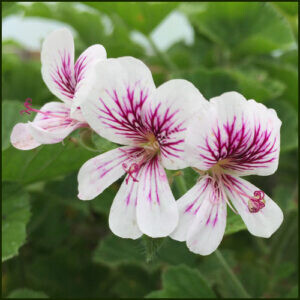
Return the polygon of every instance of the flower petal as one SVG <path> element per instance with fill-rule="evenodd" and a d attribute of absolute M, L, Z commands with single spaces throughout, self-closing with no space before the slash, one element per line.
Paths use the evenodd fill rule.
<path fill-rule="evenodd" d="M 125 172 L 121 164 L 128 161 L 128 152 L 134 150 L 133 147 L 121 147 L 116 149 L 115 149 L 99 155 L 87 161 L 80 169 L 78 175 L 79 191 L 78 198 L 82 200 L 90 200 L 94 198 L 101 193 L 110 185 L 122 176 Z"/>
<path fill-rule="evenodd" d="M 41 145 L 41 144 L 34 139 L 30 132 L 28 128 L 29 125 L 26 123 L 19 123 L 14 126 L 14 127 L 11 134 L 10 139 L 12 145 L 16 148 L 22 150 L 30 150 L 35 148 Z"/>
<path fill-rule="evenodd" d="M 149 161 L 140 169 L 137 208 L 137 222 L 140 229 L 143 233 L 151 237 L 163 237 L 169 235 L 175 228 L 178 222 L 178 213 L 175 199 L 170 188 L 166 174 L 162 166 L 156 157 Z"/>
<path fill-rule="evenodd" d="M 84 80 L 87 80 L 88 75 L 91 71 L 94 66 L 95 62 L 105 60 L 107 56 L 105 48 L 101 44 L 97 44 L 91 46 L 84 51 L 79 57 L 76 62 L 74 68 L 74 73 L 76 84 L 76 86 L 72 105 L 71 112 L 71 116 L 74 118 L 79 119 L 83 122 L 80 110 L 80 105 L 82 100 L 80 91 L 82 87 L 89 83 L 84 83 Z"/>
<path fill-rule="evenodd" d="M 237 175 L 243 176 L 255 174 L 260 175 L 270 175 L 276 171 L 278 163 L 280 144 L 280 130 L 281 122 L 273 109 L 267 109 L 264 105 L 251 100 L 247 101 L 243 96 L 235 92 L 228 92 L 210 100 L 210 107 L 202 114 L 197 114 L 191 122 L 187 136 L 186 143 L 186 157 L 191 165 L 201 170 L 206 170 L 212 167 L 216 163 L 222 161 L 221 165 L 223 169 Z"/>
<path fill-rule="evenodd" d="M 76 84 L 74 73 L 74 41 L 71 33 L 67 28 L 63 28 L 54 31 L 48 35 L 46 39 L 44 40 L 41 52 L 42 74 L 43 79 L 50 91 L 61 100 L 69 104 L 71 99 L 72 101 L 75 90 Z"/>
<path fill-rule="evenodd" d="M 138 186 L 138 182 L 134 182 L 130 177 L 129 179 L 127 174 L 127 178 L 123 182 L 117 194 L 114 199 L 110 210 L 109 219 L 109 226 L 112 232 L 116 235 L 123 238 L 128 238 L 135 239 L 139 238 L 143 234 L 138 227 L 137 223 L 136 212 L 137 196 Z M 126 181 L 128 178 L 128 182 Z"/>
<path fill-rule="evenodd" d="M 245 223 L 250 233 L 256 236 L 267 238 L 271 236 L 279 227 L 283 220 L 283 214 L 281 210 L 277 204 L 266 195 L 264 197 L 265 202 L 265 206 L 257 212 L 253 213 L 249 212 L 248 205 L 249 198 L 244 195 L 247 195 L 253 197 L 255 191 L 258 191 L 259 189 L 247 181 L 242 179 L 235 176 L 228 175 L 224 175 L 223 178 L 226 193 Z"/>
<path fill-rule="evenodd" d="M 184 157 L 184 141 L 189 120 L 196 111 L 201 109 L 208 104 L 199 91 L 193 84 L 185 80 L 175 79 L 167 82 L 160 86 L 151 96 L 145 107 L 144 119 L 150 131 L 153 132 L 160 145 L 161 156 L 163 166 L 168 169 L 177 169 L 189 166 Z"/>
<path fill-rule="evenodd" d="M 82 98 L 89 101 L 83 100 L 81 107 L 84 117 L 91 127 L 100 135 L 116 143 L 128 145 L 136 145 L 136 142 L 143 140 L 142 136 L 145 130 L 144 126 L 141 122 L 141 111 L 148 96 L 155 88 L 151 73 L 147 66 L 139 60 L 132 57 L 124 57 L 116 59 L 108 59 L 104 61 L 97 62 L 87 81 L 88 82 L 82 90 Z"/>
<path fill-rule="evenodd" d="M 198 182 L 193 188 L 180 199 L 178 201 L 180 217 L 178 226 L 171 236 L 174 239 L 182 241 L 186 240 L 188 248 L 195 253 L 203 255 L 208 255 L 217 249 L 224 235 L 226 224 L 226 217 L 227 213 L 226 208 L 225 194 L 223 188 L 221 187 L 209 177 L 205 177 Z"/>
<path fill-rule="evenodd" d="M 49 102 L 43 106 L 40 110 L 48 114 L 38 113 L 33 122 L 28 122 L 28 131 L 33 137 L 36 141 L 42 144 L 52 144 L 57 143 L 61 141 L 66 137 L 73 131 L 78 128 L 84 126 L 84 123 L 79 122 L 75 120 L 69 118 L 70 109 L 63 103 L 59 102 Z"/>

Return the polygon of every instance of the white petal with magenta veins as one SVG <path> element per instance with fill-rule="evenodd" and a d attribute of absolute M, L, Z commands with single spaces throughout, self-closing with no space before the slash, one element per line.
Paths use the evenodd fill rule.
<path fill-rule="evenodd" d="M 145 141 L 144 134 L 147 131 L 141 119 L 141 112 L 146 101 L 155 88 L 151 73 L 145 64 L 139 60 L 131 57 L 123 57 L 116 59 L 108 59 L 104 61 L 96 63 L 88 79 L 89 83 L 81 92 L 88 101 L 83 101 L 81 105 L 84 118 L 95 131 L 100 135 L 116 143 L 127 145 L 136 145 Z"/>
<path fill-rule="evenodd" d="M 210 100 L 210 105 L 206 113 L 195 115 L 192 120 L 187 134 L 186 145 L 186 158 L 191 165 L 201 170 L 208 170 L 217 163 L 222 164 L 222 168 L 228 172 L 243 176 L 255 174 L 260 175 L 270 175 L 277 170 L 280 146 L 280 130 L 281 122 L 273 109 L 268 109 L 263 105 L 252 100 L 247 100 L 241 95 L 235 92 L 228 92 Z"/>
<path fill-rule="evenodd" d="M 137 212 L 137 222 L 140 230 L 147 235 L 154 238 L 168 236 L 175 228 L 178 222 L 178 212 L 175 199 L 170 188 L 166 173 L 156 157 L 147 162 L 141 169 L 139 175 L 137 206 L 136 208 Z"/>
<path fill-rule="evenodd" d="M 146 104 L 143 110 L 143 118 L 149 131 L 153 132 L 160 146 L 161 157 L 163 166 L 168 169 L 177 169 L 187 167 L 188 165 L 184 157 L 184 142 L 189 121 L 192 115 L 198 111 L 200 114 L 208 104 L 196 87 L 188 81 L 179 79 L 174 79 L 165 83 L 155 90 Z"/>
<path fill-rule="evenodd" d="M 226 214 L 227 216 L 225 195 L 222 187 L 219 185 L 209 177 L 204 177 L 190 190 L 177 201 L 180 216 L 178 225 L 175 230 L 171 235 L 171 238 L 181 241 L 186 241 L 188 247 L 192 252 L 203 255 L 208 255 L 215 251 L 221 242 L 225 231 L 226 223 Z"/>
<path fill-rule="evenodd" d="M 241 178 L 234 176 L 228 175 L 224 175 L 223 178 L 225 190 L 229 198 L 242 218 L 251 234 L 261 237 L 268 238 L 278 229 L 281 224 L 283 220 L 283 214 L 279 206 L 270 198 L 256 187 L 247 181 Z M 255 212 L 251 212 L 251 207 L 256 204 L 258 200 L 255 196 L 257 192 L 262 193 L 263 197 L 262 201 L 263 205 Z"/>

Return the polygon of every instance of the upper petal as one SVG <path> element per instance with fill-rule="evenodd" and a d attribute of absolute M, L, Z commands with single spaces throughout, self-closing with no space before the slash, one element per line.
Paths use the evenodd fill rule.
<path fill-rule="evenodd" d="M 138 186 L 137 217 L 137 222 L 140 229 L 144 234 L 154 238 L 168 236 L 175 228 L 178 222 L 178 213 L 176 203 L 169 184 L 165 171 L 157 158 L 154 158 L 147 162 L 140 170 Z"/>
<path fill-rule="evenodd" d="M 39 110 L 47 114 L 38 113 L 33 121 L 34 122 L 28 122 L 28 131 L 32 136 L 35 140 L 41 144 L 50 144 L 57 143 L 61 141 L 66 137 L 73 131 L 78 128 L 83 126 L 84 124 L 70 118 L 69 116 L 70 110 L 64 103 L 58 102 L 49 102 Z"/>
<path fill-rule="evenodd" d="M 75 90 L 76 84 L 74 73 L 74 41 L 71 33 L 67 28 L 63 28 L 54 31 L 47 36 L 43 43 L 41 52 L 42 74 L 43 80 L 51 92 L 60 99 L 65 102 L 70 104 L 70 102 L 73 98 Z"/>
<path fill-rule="evenodd" d="M 280 146 L 280 130 L 281 122 L 278 118 L 276 112 L 272 109 L 268 109 L 262 104 L 258 103 L 253 100 L 247 100 L 241 95 L 235 92 L 228 92 L 210 100 L 210 106 L 202 114 L 198 114 L 194 116 L 189 128 L 186 141 L 186 157 L 192 166 L 196 167 L 202 170 L 207 170 L 219 161 L 225 171 L 229 171 L 238 175 L 249 175 L 253 174 L 262 175 L 270 175 L 277 170 Z"/>
<path fill-rule="evenodd" d="M 85 86 L 85 84 L 89 84 L 88 82 L 84 83 L 88 76 L 87 76 L 91 71 L 96 61 L 100 61 L 105 60 L 107 56 L 105 48 L 101 44 L 97 44 L 91 46 L 84 51 L 79 57 L 76 62 L 74 68 L 74 73 L 76 84 L 74 97 L 72 105 L 71 112 L 72 117 L 78 118 L 78 111 L 80 111 L 80 106 L 82 99 L 80 92 L 81 88 Z M 81 117 L 79 113 L 79 118 Z"/>
<path fill-rule="evenodd" d="M 78 197 L 82 200 L 90 200 L 94 198 L 101 193 L 110 185 L 122 176 L 125 172 L 122 163 L 126 162 L 132 159 L 128 157 L 128 153 L 136 151 L 134 147 L 121 147 L 116 149 L 115 149 L 99 155 L 87 161 L 80 169 L 78 175 L 78 188 L 79 192 Z"/>
<path fill-rule="evenodd" d="M 196 111 L 200 110 L 208 104 L 199 91 L 193 84 L 185 80 L 178 79 L 174 79 L 163 84 L 151 95 L 149 100 L 145 105 L 143 117 L 148 128 L 155 136 L 160 146 L 161 157 L 163 166 L 168 169 L 176 169 L 183 168 L 188 166 L 184 156 L 184 143 L 188 124 L 191 117 Z"/>
<path fill-rule="evenodd" d="M 28 128 L 29 125 L 26 123 L 19 123 L 14 126 L 14 127 L 11 134 L 10 139 L 12 145 L 16 148 L 22 150 L 30 150 L 35 148 L 41 145 L 41 144 L 34 139 L 30 132 Z"/>
<path fill-rule="evenodd" d="M 127 177 L 123 182 L 117 194 L 114 199 L 110 210 L 109 219 L 109 226 L 112 232 L 116 235 L 123 238 L 128 238 L 135 239 L 139 238 L 143 234 L 140 230 L 137 224 L 136 210 L 138 186 L 138 182 L 133 181 L 132 178 L 128 178 L 129 176 L 128 174 Z"/>
<path fill-rule="evenodd" d="M 116 59 L 109 59 L 96 63 L 88 79 L 88 84 L 81 88 L 82 98 L 88 101 L 82 100 L 81 108 L 85 119 L 94 130 L 100 135 L 114 142 L 127 145 L 135 145 L 143 139 L 143 135 L 146 130 L 141 120 L 141 111 L 145 102 L 147 101 L 149 95 L 155 88 L 151 73 L 145 64 L 139 60 L 132 57 L 123 57 Z"/>
<path fill-rule="evenodd" d="M 181 198 L 177 202 L 180 216 L 178 225 L 176 229 L 171 235 L 172 238 L 181 241 L 186 240 L 188 248 L 195 253 L 203 255 L 208 255 L 217 249 L 224 235 L 226 224 L 226 217 L 227 213 L 226 208 L 225 194 L 223 188 L 209 177 L 204 177 L 189 191 Z"/>
<path fill-rule="evenodd" d="M 249 197 L 253 197 L 255 191 L 259 191 L 259 189 L 247 181 L 235 176 L 227 175 L 223 175 L 224 186 L 225 190 L 230 199 L 238 212 L 242 218 L 251 234 L 256 236 L 268 238 L 278 229 L 281 224 L 283 220 L 283 214 L 281 210 L 277 204 L 266 195 L 264 195 L 265 205 L 262 209 L 255 213 L 249 211 L 248 206 Z"/>

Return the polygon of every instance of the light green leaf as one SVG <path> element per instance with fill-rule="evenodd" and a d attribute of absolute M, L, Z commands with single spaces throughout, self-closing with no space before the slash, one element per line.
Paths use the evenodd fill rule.
<path fill-rule="evenodd" d="M 164 2 L 166 3 L 128 2 L 124 3 L 120 2 L 83 2 L 83 3 L 92 7 L 103 13 L 105 13 L 111 16 L 114 15 L 118 15 L 125 23 L 131 30 L 137 30 L 147 35 L 173 10 L 178 6 L 178 3 Z"/>
<path fill-rule="evenodd" d="M 209 286 L 205 278 L 201 274 L 198 270 L 190 268 L 181 264 L 180 266 L 169 267 L 166 271 L 163 272 L 162 279 L 162 283 L 163 289 L 160 291 L 156 291 L 151 293 L 146 296 L 146 298 L 150 298 L 154 297 L 157 298 L 161 297 L 172 298 L 215 298 L 216 296 L 212 290 Z"/>
<path fill-rule="evenodd" d="M 23 151 L 11 147 L 2 152 L 3 168 L 2 179 L 8 181 L 16 181 L 26 183 L 56 178 L 61 175 L 65 175 L 70 173 L 74 170 L 78 170 L 84 162 L 96 155 L 94 152 L 90 152 L 77 145 L 76 141 L 72 142 L 69 137 L 66 141 L 64 146 L 62 143 L 50 145 L 44 145 L 29 151 Z"/>
<path fill-rule="evenodd" d="M 14 126 L 15 125 L 20 122 L 27 122 L 28 120 L 32 120 L 33 116 L 34 115 L 30 115 L 26 114 L 20 115 L 20 110 L 25 109 L 23 104 L 22 103 L 18 101 L 8 100 L 4 100 L 2 103 L 2 150 L 3 150 L 7 149 L 10 145 L 10 135 Z"/>
<path fill-rule="evenodd" d="M 18 289 L 11 292 L 7 297 L 8 298 L 14 298 L 21 299 L 19 298 L 25 299 L 30 298 L 28 299 L 37 298 L 48 298 L 48 296 L 43 292 L 31 290 L 26 288 L 21 288 L 23 289 Z"/>
<path fill-rule="evenodd" d="M 2 187 L 3 188 L 2 195 L 2 222 L 2 261 L 9 259 L 17 255 L 20 247 L 24 244 L 26 237 L 26 224 L 28 223 L 30 216 L 30 212 L 29 195 L 20 187 L 14 184 L 4 183 Z"/>
<path fill-rule="evenodd" d="M 236 91 L 241 93 L 248 99 L 255 99 L 256 101 L 263 102 L 277 97 L 283 93 L 285 86 L 280 82 L 269 78 L 267 73 L 263 71 L 252 69 L 253 70 L 245 69 L 223 69 L 219 68 L 213 69 L 199 68 L 190 72 L 182 72 L 182 77 L 190 81 L 199 89 L 206 99 L 210 99 L 212 97 L 218 96 L 223 93 L 231 91 Z"/>
<path fill-rule="evenodd" d="M 262 2 L 210 2 L 205 4 L 199 3 L 194 3 L 186 4 L 182 7 L 182 11 L 188 16 L 192 23 L 200 33 L 221 46 L 229 49 L 237 55 L 261 54 L 270 52 L 277 49 L 288 49 L 295 41 L 292 31 L 289 25 L 270 3 Z"/>

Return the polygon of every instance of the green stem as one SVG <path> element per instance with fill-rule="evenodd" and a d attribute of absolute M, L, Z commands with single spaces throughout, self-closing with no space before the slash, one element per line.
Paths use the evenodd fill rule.
<path fill-rule="evenodd" d="M 151 238 L 145 235 L 144 234 L 143 239 L 146 255 L 146 262 L 149 263 L 155 258 L 165 239 L 166 238 Z"/>
<path fill-rule="evenodd" d="M 230 267 L 227 263 L 223 256 L 219 250 L 217 250 L 214 252 L 220 263 L 224 268 L 227 273 L 231 279 L 235 286 L 237 291 L 239 292 L 239 296 L 243 298 L 250 298 L 250 296 L 245 289 L 237 277 L 233 272 Z"/>
<path fill-rule="evenodd" d="M 178 68 L 177 67 L 167 55 L 157 47 L 155 43 L 150 35 L 148 35 L 147 38 L 148 41 L 155 53 L 164 63 L 168 68 L 172 70 L 172 72 L 179 72 Z"/>
<path fill-rule="evenodd" d="M 187 190 L 187 188 L 185 180 L 183 176 L 181 175 L 177 176 L 174 176 L 174 181 L 177 189 L 180 195 L 181 196 L 185 194 Z"/>

